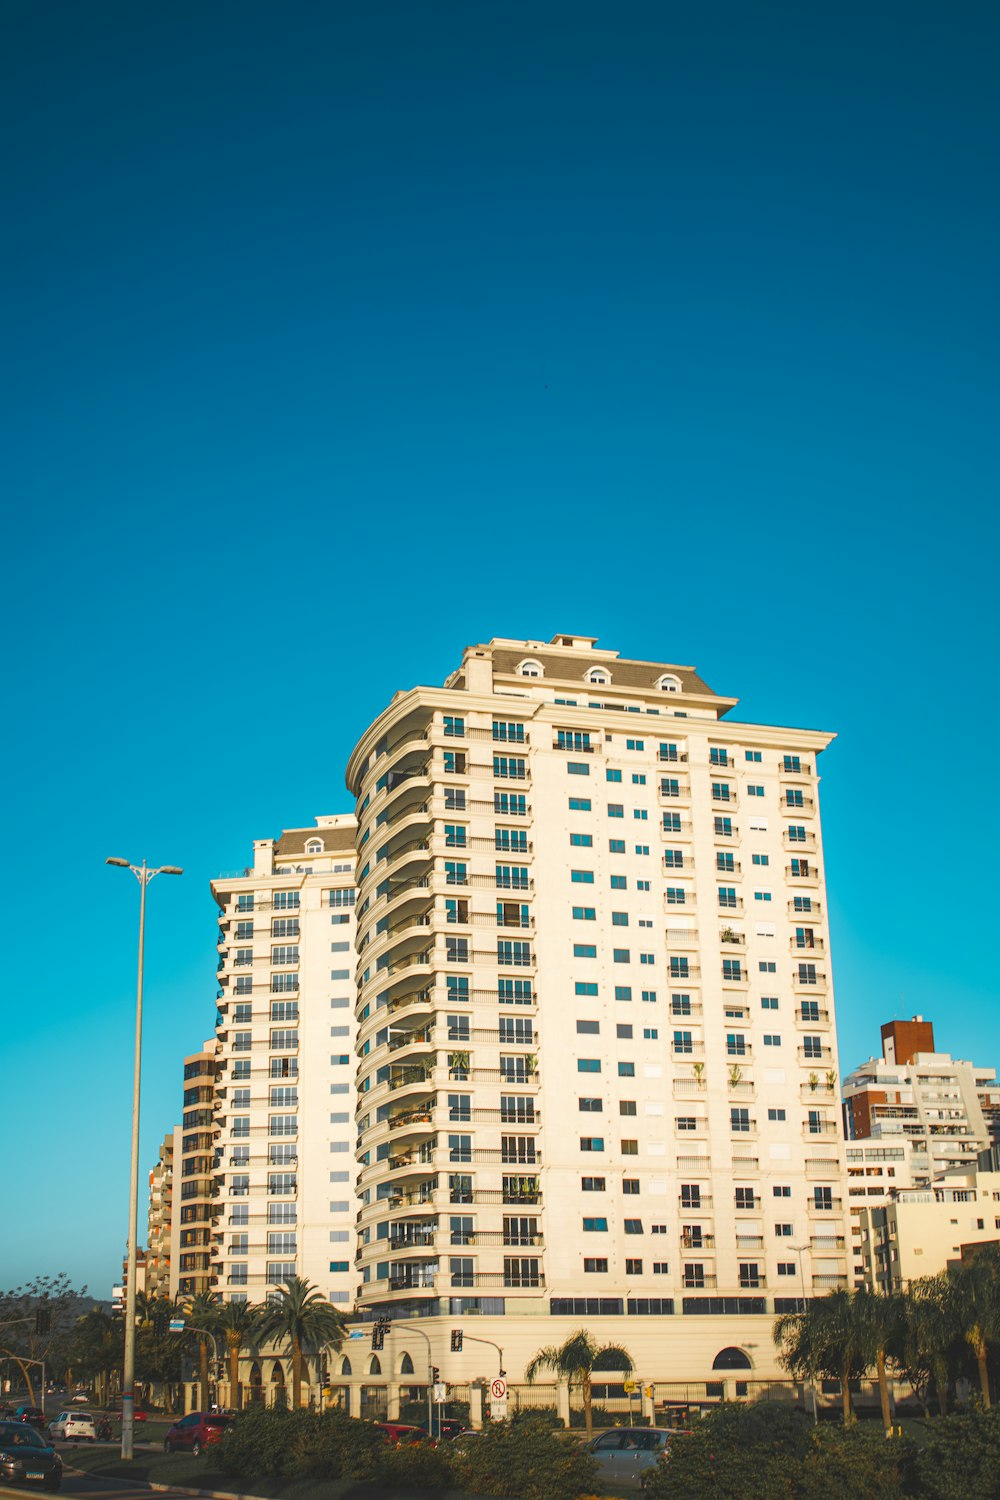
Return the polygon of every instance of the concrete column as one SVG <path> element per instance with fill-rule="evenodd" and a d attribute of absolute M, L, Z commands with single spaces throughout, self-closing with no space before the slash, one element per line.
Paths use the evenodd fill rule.
<path fill-rule="evenodd" d="M 400 1398 L 400 1392 L 401 1388 L 399 1382 L 389 1381 L 387 1395 L 387 1421 L 394 1422 L 399 1420 Z"/>
<path fill-rule="evenodd" d="M 483 1390 L 481 1386 L 473 1385 L 469 1389 L 470 1426 L 477 1431 L 481 1429 L 484 1421 L 483 1412 Z"/>
<path fill-rule="evenodd" d="M 556 1387 L 557 1413 L 565 1428 L 570 1428 L 571 1424 L 570 1391 L 567 1383 L 560 1381 Z"/>
<path fill-rule="evenodd" d="M 651 1426 L 655 1424 L 655 1404 L 653 1395 L 654 1387 L 651 1383 L 644 1383 L 641 1388 L 642 1392 L 641 1401 L 641 1415 L 647 1420 Z M 651 1393 L 648 1397 L 646 1394 L 647 1390 Z"/>
<path fill-rule="evenodd" d="M 361 1419 L 361 1395 L 362 1385 L 360 1380 L 356 1381 L 352 1381 L 349 1386 L 349 1415 L 357 1419 Z"/>

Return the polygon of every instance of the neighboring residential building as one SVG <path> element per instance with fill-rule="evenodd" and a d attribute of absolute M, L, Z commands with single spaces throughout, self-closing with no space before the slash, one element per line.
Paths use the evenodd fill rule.
<path fill-rule="evenodd" d="M 921 1187 L 948 1170 L 973 1165 L 979 1152 L 992 1143 L 1000 1114 L 1000 1092 L 994 1068 L 979 1067 L 935 1050 L 933 1024 L 920 1016 L 889 1022 L 882 1026 L 882 1058 L 870 1060 L 849 1074 L 842 1085 L 845 1134 L 850 1141 L 869 1139 L 887 1144 L 906 1138 L 911 1142 L 913 1180 L 906 1186 Z"/>
<path fill-rule="evenodd" d="M 865 1284 L 866 1272 L 862 1241 L 861 1210 L 874 1204 L 884 1204 L 893 1192 L 913 1186 L 916 1181 L 928 1181 L 929 1169 L 927 1156 L 915 1150 L 913 1142 L 905 1135 L 885 1140 L 879 1138 L 848 1142 L 845 1150 L 848 1184 L 850 1246 L 853 1278 L 855 1286 Z"/>
<path fill-rule="evenodd" d="M 174 1214 L 174 1163 L 180 1160 L 183 1129 L 176 1125 L 164 1138 L 159 1149 L 158 1161 L 149 1173 L 148 1242 L 146 1268 L 146 1292 L 149 1297 L 176 1297 L 179 1260 L 178 1242 L 179 1226 Z"/>
<path fill-rule="evenodd" d="M 212 1290 L 212 1223 L 215 1210 L 213 1170 L 215 1142 L 212 1117 L 217 1069 L 216 1042 L 213 1037 L 197 1052 L 184 1059 L 183 1077 L 184 1081 L 182 1126 L 179 1142 L 175 1130 L 174 1147 L 173 1198 L 172 1295 L 194 1297 Z"/>
<path fill-rule="evenodd" d="M 255 841 L 253 867 L 211 883 L 219 909 L 218 1077 L 214 1089 L 214 1161 L 213 1288 L 224 1298 L 260 1301 L 291 1275 L 305 1276 L 329 1299 L 345 1309 L 352 1301 L 356 1209 L 354 1145 L 354 817 L 319 817 L 314 828 L 285 830 L 280 839 Z"/>
<path fill-rule="evenodd" d="M 985 1150 L 973 1167 L 950 1172 L 936 1179 L 928 1188 L 901 1188 L 883 1205 L 862 1207 L 859 1214 L 865 1285 L 884 1293 L 905 1290 L 912 1281 L 945 1271 L 950 1263 L 967 1259 L 976 1246 L 1000 1241 L 1000 1173 L 995 1155 Z"/>
<path fill-rule="evenodd" d="M 484 1371 L 480 1345 L 449 1355 L 451 1327 L 498 1342 L 515 1380 L 531 1353 L 585 1323 L 599 1339 L 625 1343 L 645 1372 L 674 1371 L 702 1380 L 716 1367 L 777 1373 L 768 1320 L 809 1295 L 848 1284 L 845 1179 L 816 761 L 830 734 L 725 720 L 736 700 L 717 696 L 691 668 L 622 659 L 585 637 L 558 636 L 550 643 L 497 640 L 470 648 L 444 687 L 401 691 L 361 738 L 348 763 L 347 784 L 357 800 L 359 1263 L 351 1288 L 363 1320 L 394 1319 L 386 1369 L 426 1358 L 401 1321 L 418 1320 L 449 1379 Z M 239 885 L 215 883 L 232 918 Z"/>

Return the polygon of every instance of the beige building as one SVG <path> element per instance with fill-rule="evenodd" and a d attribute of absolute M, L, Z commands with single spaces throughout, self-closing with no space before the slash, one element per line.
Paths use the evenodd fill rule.
<path fill-rule="evenodd" d="M 146 1272 L 146 1292 L 149 1297 L 166 1297 L 172 1299 L 176 1296 L 179 1261 L 177 1237 L 179 1229 L 174 1213 L 174 1163 L 180 1160 L 182 1128 L 178 1125 L 166 1134 L 160 1146 L 157 1163 L 149 1173 L 149 1193 Z"/>
<path fill-rule="evenodd" d="M 906 1290 L 914 1280 L 944 1272 L 950 1263 L 966 1258 L 971 1247 L 1000 1240 L 1000 1165 L 985 1151 L 982 1166 L 952 1172 L 935 1180 L 929 1187 L 898 1190 L 885 1204 L 866 1207 L 859 1212 L 864 1283 L 874 1290 L 885 1293 Z"/>
<path fill-rule="evenodd" d="M 354 818 L 343 815 L 317 818 L 316 827 L 286 830 L 280 838 L 255 841 L 253 867 L 211 883 L 219 911 L 219 1019 L 216 1038 L 218 1076 L 212 1092 L 213 1178 L 212 1286 L 222 1297 L 259 1302 L 291 1275 L 304 1276 L 341 1309 L 353 1302 L 355 1228 L 354 1091 Z"/>
<path fill-rule="evenodd" d="M 816 760 L 832 737 L 815 731 L 727 721 L 736 700 L 717 696 L 691 668 L 623 659 L 586 637 L 558 636 L 550 643 L 497 640 L 470 648 L 443 687 L 401 691 L 361 738 L 348 763 L 347 784 L 357 800 L 358 901 L 357 982 L 359 1257 L 349 1290 L 363 1321 L 391 1318 L 381 1373 L 425 1367 L 421 1329 L 448 1380 L 467 1380 L 491 1369 L 481 1343 L 450 1353 L 450 1329 L 498 1343 L 515 1381 L 531 1353 L 582 1325 L 629 1348 L 643 1372 L 707 1381 L 718 1367 L 776 1374 L 770 1319 L 810 1295 L 848 1284 L 845 1178 Z M 370 1369 L 367 1346 L 346 1355 L 353 1376 Z"/>

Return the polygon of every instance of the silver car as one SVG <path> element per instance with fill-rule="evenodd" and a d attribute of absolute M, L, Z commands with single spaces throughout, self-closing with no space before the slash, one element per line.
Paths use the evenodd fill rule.
<path fill-rule="evenodd" d="M 653 1467 L 677 1433 L 670 1429 L 636 1427 L 615 1429 L 593 1439 L 585 1450 L 596 1460 L 600 1479 L 624 1487 L 638 1487 L 644 1472 Z"/>

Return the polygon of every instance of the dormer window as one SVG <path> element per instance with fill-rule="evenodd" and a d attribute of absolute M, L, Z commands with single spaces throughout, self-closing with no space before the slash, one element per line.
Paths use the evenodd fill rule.
<path fill-rule="evenodd" d="M 516 674 L 526 678 L 543 678 L 543 670 L 540 663 L 531 659 L 520 662 Z"/>
<path fill-rule="evenodd" d="M 307 855 L 318 855 L 323 853 L 324 847 L 322 841 L 315 839 L 309 841 L 306 845 L 305 851 Z"/>
<path fill-rule="evenodd" d="M 656 685 L 660 691 L 669 692 L 679 692 L 683 689 L 680 680 L 675 676 L 671 674 L 664 674 L 658 681 Z"/>
<path fill-rule="evenodd" d="M 610 674 L 603 668 L 596 667 L 589 670 L 585 677 L 586 682 L 592 685 L 609 685 L 611 681 Z"/>

